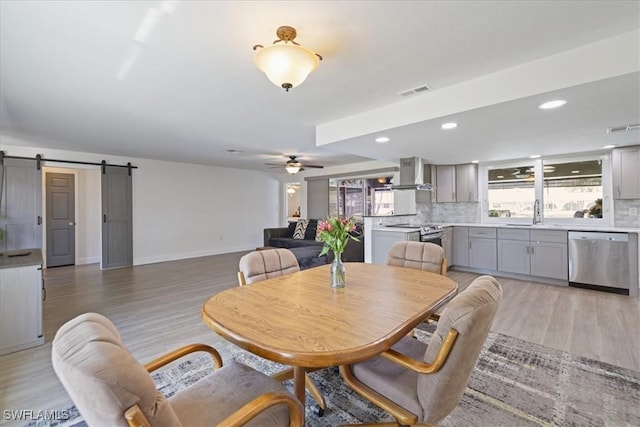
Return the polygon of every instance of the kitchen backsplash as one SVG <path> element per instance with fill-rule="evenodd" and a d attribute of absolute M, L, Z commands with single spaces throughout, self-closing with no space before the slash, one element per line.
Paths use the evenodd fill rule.
<path fill-rule="evenodd" d="M 418 204 L 418 213 L 425 212 L 424 216 L 427 217 L 426 213 L 427 211 L 430 215 L 426 222 L 443 223 L 479 223 L 481 218 L 480 203 L 433 203 L 431 204 Z"/>
<path fill-rule="evenodd" d="M 636 200 L 614 200 L 615 217 L 614 219 L 616 227 L 640 228 L 640 200 L 636 199 Z M 636 211 L 636 215 L 632 216 L 629 214 L 629 210 L 634 208 Z"/>

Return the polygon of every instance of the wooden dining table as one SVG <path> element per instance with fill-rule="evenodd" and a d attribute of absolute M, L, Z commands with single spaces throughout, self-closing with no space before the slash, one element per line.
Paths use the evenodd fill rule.
<path fill-rule="evenodd" d="M 305 370 L 356 363 L 370 358 L 386 350 L 442 306 L 457 293 L 457 284 L 446 276 L 414 269 L 363 263 L 346 263 L 346 287 L 335 289 L 330 286 L 330 264 L 266 280 L 247 286 L 231 288 L 214 295 L 205 302 L 201 311 L 202 320 L 214 331 L 234 344 L 261 357 L 294 367 L 294 394 L 305 405 Z"/>

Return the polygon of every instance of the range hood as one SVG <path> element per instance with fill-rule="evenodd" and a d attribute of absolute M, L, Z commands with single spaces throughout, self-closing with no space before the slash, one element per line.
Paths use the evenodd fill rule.
<path fill-rule="evenodd" d="M 422 159 L 418 157 L 412 157 L 410 158 L 401 158 L 400 161 L 399 179 L 400 181 L 399 185 L 392 185 L 390 188 L 394 190 L 413 190 L 432 191 L 433 187 L 431 183 L 431 165 L 425 165 Z"/>

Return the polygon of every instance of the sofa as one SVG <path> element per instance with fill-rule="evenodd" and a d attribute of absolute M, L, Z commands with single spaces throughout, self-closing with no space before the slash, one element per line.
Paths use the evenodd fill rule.
<path fill-rule="evenodd" d="M 317 219 L 309 219 L 303 238 L 294 238 L 294 233 L 298 222 L 290 222 L 287 227 L 267 228 L 263 231 L 264 247 L 271 247 L 286 248 L 292 250 L 298 260 L 301 269 L 308 268 L 325 263 L 331 262 L 333 258 L 333 254 L 329 253 L 327 257 L 318 257 L 324 243 L 320 241 L 316 241 Z M 364 236 L 362 232 L 362 226 L 358 223 L 355 233 L 360 241 L 356 242 L 351 240 L 348 242 L 343 255 L 343 261 L 348 262 L 364 262 Z"/>

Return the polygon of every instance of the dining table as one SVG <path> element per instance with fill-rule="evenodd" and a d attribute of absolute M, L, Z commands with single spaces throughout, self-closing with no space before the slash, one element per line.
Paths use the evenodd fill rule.
<path fill-rule="evenodd" d="M 458 284 L 446 276 L 416 269 L 365 263 L 346 263 L 346 286 L 342 288 L 331 288 L 330 264 L 272 278 L 246 286 L 230 288 L 212 296 L 202 305 L 201 314 L 204 323 L 223 338 L 256 355 L 292 367 L 294 376 L 294 394 L 305 405 L 305 374 L 307 370 L 357 363 L 375 356 L 388 349 L 451 299 L 457 292 Z"/>

